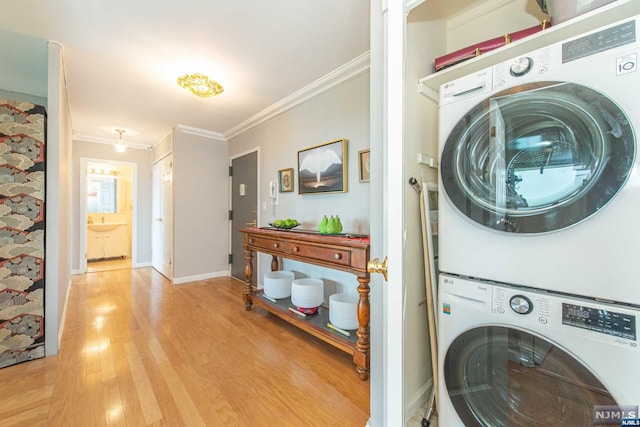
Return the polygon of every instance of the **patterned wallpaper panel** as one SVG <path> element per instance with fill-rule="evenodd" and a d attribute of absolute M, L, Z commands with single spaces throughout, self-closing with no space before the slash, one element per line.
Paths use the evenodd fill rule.
<path fill-rule="evenodd" d="M 4 99 L 0 97 L 0 368 L 44 356 L 44 283 L 45 185 L 45 127 L 46 113 L 44 107 L 25 102 Z"/>

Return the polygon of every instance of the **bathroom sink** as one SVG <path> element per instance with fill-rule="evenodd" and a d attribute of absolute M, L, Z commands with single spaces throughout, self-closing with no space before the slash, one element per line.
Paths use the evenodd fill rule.
<path fill-rule="evenodd" d="M 118 227 L 126 224 L 124 223 L 90 223 L 92 224 L 88 224 L 88 228 L 93 231 L 100 232 L 108 232 L 114 230 Z"/>

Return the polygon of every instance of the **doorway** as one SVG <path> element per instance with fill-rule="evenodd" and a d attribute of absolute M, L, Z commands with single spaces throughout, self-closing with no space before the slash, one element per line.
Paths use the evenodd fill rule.
<path fill-rule="evenodd" d="M 170 154 L 153 164 L 152 175 L 152 214 L 153 218 L 152 227 L 152 266 L 159 272 L 169 280 L 173 282 L 172 256 L 173 258 L 173 207 L 172 176 L 173 156 Z"/>
<path fill-rule="evenodd" d="M 135 258 L 136 225 L 135 221 L 136 177 L 137 167 L 135 163 L 113 161 L 98 159 L 80 158 L 80 194 L 79 261 L 80 273 L 126 268 L 130 268 L 136 263 Z"/>
<path fill-rule="evenodd" d="M 246 263 L 243 248 L 243 235 L 237 230 L 247 227 L 256 227 L 258 223 L 258 165 L 259 149 L 241 154 L 231 159 L 231 191 L 231 213 L 230 217 L 231 237 L 231 276 L 245 282 L 245 269 Z"/>

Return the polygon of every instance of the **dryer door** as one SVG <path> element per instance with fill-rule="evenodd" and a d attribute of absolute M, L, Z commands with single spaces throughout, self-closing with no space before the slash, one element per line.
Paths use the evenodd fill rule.
<path fill-rule="evenodd" d="M 634 135 L 628 118 L 618 105 L 603 94 L 587 87 L 571 83 L 543 82 L 519 86 L 494 95 L 475 106 L 457 124 L 449 135 L 442 150 L 441 163 L 441 179 L 447 197 L 460 212 L 477 223 L 495 230 L 516 233 L 543 233 L 565 228 L 588 218 L 606 205 L 623 187 L 633 166 L 636 148 Z"/>
<path fill-rule="evenodd" d="M 479 426 L 492 426 L 529 427 L 535 425 L 546 426 L 593 425 L 594 405 L 617 405 L 612 396 L 592 373 L 576 359 L 549 341 L 517 329 L 493 326 L 487 326 L 469 330 L 454 340 L 446 355 L 444 363 L 444 381 L 453 406 L 466 427 Z"/>

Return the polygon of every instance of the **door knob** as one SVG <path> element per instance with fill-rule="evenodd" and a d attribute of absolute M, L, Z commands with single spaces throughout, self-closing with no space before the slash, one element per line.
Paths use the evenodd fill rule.
<path fill-rule="evenodd" d="M 257 225 L 257 220 L 255 220 L 251 222 L 247 222 L 246 225 L 254 227 L 258 226 Z"/>
<path fill-rule="evenodd" d="M 384 260 L 381 264 L 378 258 L 371 260 L 367 263 L 367 271 L 370 273 L 379 273 L 383 275 L 385 281 L 388 281 L 387 273 L 388 271 L 388 259 L 386 256 Z"/>

